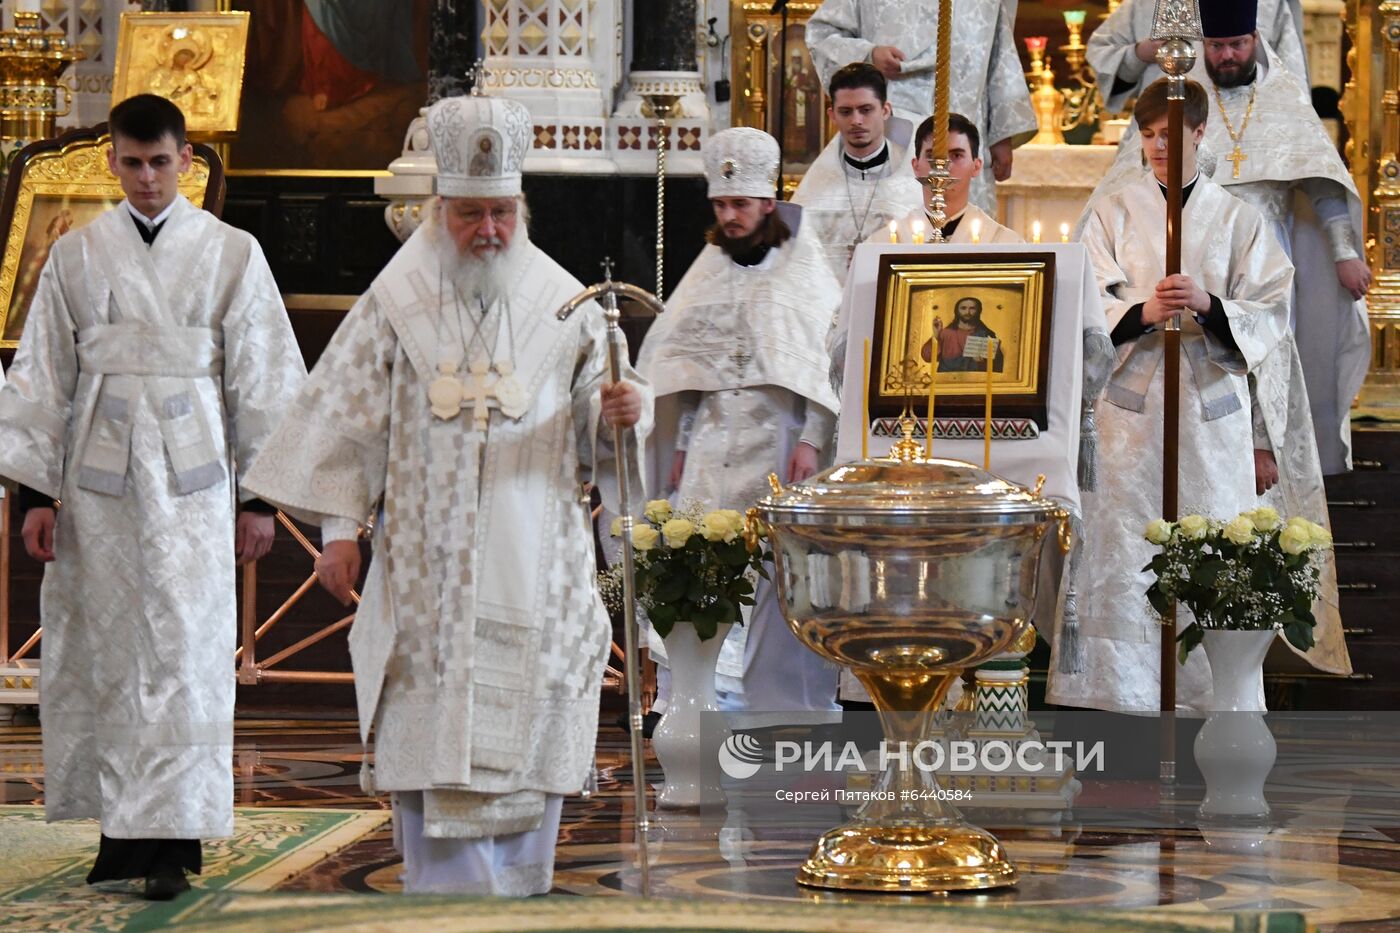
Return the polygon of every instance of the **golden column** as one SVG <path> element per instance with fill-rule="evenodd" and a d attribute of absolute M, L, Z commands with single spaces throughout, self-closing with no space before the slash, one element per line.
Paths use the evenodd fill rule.
<path fill-rule="evenodd" d="M 1375 276 L 1367 301 L 1371 323 L 1373 350 L 1371 370 L 1357 400 L 1356 412 L 1400 421 L 1400 0 L 1347 0 L 1346 19 L 1350 43 L 1347 59 L 1348 78 L 1341 105 L 1349 136 L 1345 155 L 1363 203 L 1367 257 Z"/>
<path fill-rule="evenodd" d="M 29 142 L 55 136 L 55 119 L 71 112 L 72 90 L 59 79 L 70 64 L 85 57 L 82 51 L 71 47 L 62 31 L 44 31 L 38 12 L 18 11 L 14 13 L 14 28 L 0 33 L 0 141 L 3 145 L 6 165 L 10 154 Z"/>

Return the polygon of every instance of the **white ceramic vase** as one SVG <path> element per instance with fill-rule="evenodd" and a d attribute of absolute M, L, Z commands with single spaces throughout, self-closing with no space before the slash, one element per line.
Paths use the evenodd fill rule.
<path fill-rule="evenodd" d="M 1203 818 L 1248 820 L 1265 818 L 1271 810 L 1264 795 L 1264 784 L 1276 760 L 1276 742 L 1264 720 L 1262 699 L 1262 662 L 1278 632 L 1271 630 L 1254 631 L 1206 630 L 1203 644 L 1210 664 L 1214 696 L 1210 714 L 1194 741 L 1194 756 L 1205 780 L 1206 792 L 1198 814 Z"/>
<path fill-rule="evenodd" d="M 732 624 L 719 625 L 714 637 L 701 642 L 693 624 L 679 621 L 664 640 L 671 674 L 671 691 L 666 711 L 654 730 L 652 743 L 664 775 L 664 782 L 657 794 L 657 806 L 667 808 L 693 808 L 724 804 L 726 799 L 721 787 L 718 742 L 702 742 L 703 713 L 716 714 L 707 738 L 723 741 L 729 732 L 714 729 L 720 713 L 715 690 L 716 661 Z"/>

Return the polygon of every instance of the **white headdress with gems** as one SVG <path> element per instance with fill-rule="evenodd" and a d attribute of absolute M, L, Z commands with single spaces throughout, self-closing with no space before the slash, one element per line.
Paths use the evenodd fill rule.
<path fill-rule="evenodd" d="M 506 98 L 482 96 L 462 96 L 442 99 L 430 106 L 427 117 L 431 145 L 437 164 L 436 192 L 439 196 L 481 198 L 512 197 L 521 193 L 522 166 L 530 146 L 531 122 L 528 110 L 522 104 Z"/>
<path fill-rule="evenodd" d="M 747 197 L 774 198 L 777 186 L 780 158 L 779 145 L 772 135 L 756 128 L 738 127 L 724 130 L 711 136 L 705 147 L 705 172 L 708 183 L 708 197 Z"/>

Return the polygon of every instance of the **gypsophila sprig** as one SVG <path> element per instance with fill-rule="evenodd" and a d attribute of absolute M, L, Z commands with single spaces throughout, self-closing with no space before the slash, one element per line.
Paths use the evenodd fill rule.
<path fill-rule="evenodd" d="M 768 576 L 763 563 L 772 556 L 758 534 L 746 534 L 745 516 L 734 510 L 705 510 L 702 504 L 689 500 L 674 510 L 665 499 L 647 502 L 642 515 L 634 520 L 631 531 L 636 563 L 636 597 L 658 634 L 666 638 L 677 623 L 694 624 L 700 641 L 716 636 L 720 624 L 742 623 L 742 606 L 752 606 L 756 578 Z M 622 567 L 620 562 L 599 575 L 599 590 L 609 611 L 621 613 L 623 601 Z M 623 524 L 620 518 L 612 522 L 611 535 L 621 536 Z"/>
<path fill-rule="evenodd" d="M 1318 594 L 1320 574 L 1326 551 L 1332 547 L 1331 534 L 1321 526 L 1299 516 L 1284 521 L 1273 508 L 1261 507 L 1224 522 L 1190 514 L 1174 524 L 1157 518 L 1144 529 L 1144 538 L 1161 549 L 1143 569 L 1156 577 L 1145 593 L 1157 613 L 1164 616 L 1173 600 L 1188 606 L 1195 620 L 1178 635 L 1178 657 L 1183 664 L 1189 652 L 1202 642 L 1205 629 L 1248 630 L 1277 629 L 1301 652 L 1314 645 L 1312 605 Z"/>

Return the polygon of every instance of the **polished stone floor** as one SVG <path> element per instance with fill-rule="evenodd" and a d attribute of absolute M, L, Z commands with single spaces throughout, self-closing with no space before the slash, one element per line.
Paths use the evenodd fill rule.
<path fill-rule="evenodd" d="M 1188 912 L 1272 909 L 1302 911 L 1319 930 L 1400 930 L 1400 768 L 1361 737 L 1347 736 L 1331 749 L 1314 740 L 1279 740 L 1279 762 L 1268 786 L 1274 816 L 1265 825 L 1224 829 L 1195 819 L 1200 793 L 1185 785 L 1165 804 L 1152 780 L 1085 781 L 1072 809 L 1039 812 L 1031 823 L 1023 812 L 968 811 L 1002 839 L 1022 875 L 1017 887 L 992 893 L 950 896 L 949 901 L 995 908 L 1045 905 Z M 661 812 L 650 830 L 648 886 L 651 895 L 780 900 L 838 899 L 796 885 L 793 873 L 818 833 L 843 819 L 835 805 L 777 808 L 761 787 L 714 813 Z M 238 805 L 385 808 L 388 800 L 364 796 L 359 787 L 361 752 L 356 726 L 348 720 L 239 720 L 234 758 Z M 643 880 L 637 865 L 627 737 L 609 725 L 598 735 L 599 790 L 594 796 L 566 800 L 558 850 L 556 893 L 614 896 L 639 892 Z M 285 891 L 396 891 L 399 862 L 387 826 L 281 885 Z M 0 727 L 0 804 L 43 803 L 39 727 L 22 722 Z M 839 899 L 878 903 L 898 897 L 854 894 Z M 654 758 L 649 760 L 648 781 L 662 779 Z"/>

